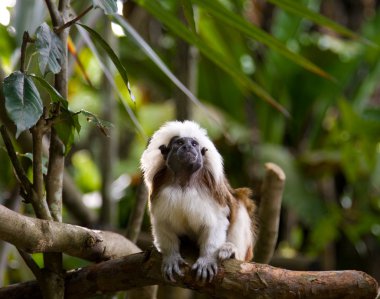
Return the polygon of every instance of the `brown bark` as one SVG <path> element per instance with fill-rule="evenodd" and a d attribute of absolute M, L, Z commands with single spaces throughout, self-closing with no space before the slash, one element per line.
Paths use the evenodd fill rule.
<path fill-rule="evenodd" d="M 161 256 L 156 250 L 134 254 L 123 258 L 104 262 L 84 268 L 68 272 L 65 278 L 65 298 L 85 298 L 96 294 L 107 293 L 155 284 L 167 284 L 192 289 L 219 298 L 322 298 L 327 299 L 340 298 L 372 299 L 376 297 L 378 286 L 376 280 L 361 271 L 327 271 L 315 272 L 291 271 L 277 268 L 267 265 L 241 262 L 236 260 L 228 260 L 223 262 L 215 279 L 210 283 L 203 283 L 195 280 L 194 276 L 189 267 L 185 269 L 185 276 L 174 283 L 170 283 L 164 280 L 160 272 Z M 25 298 L 26 292 L 29 299 L 39 298 L 38 284 L 31 282 L 27 282 L 0 289 L 0 298 Z"/>
<path fill-rule="evenodd" d="M 285 182 L 285 175 L 282 169 L 274 163 L 265 163 L 266 172 L 261 189 L 261 196 L 259 210 L 259 230 L 257 238 L 254 256 L 254 261 L 262 263 L 269 263 L 273 255 L 277 240 L 278 234 L 282 198 Z"/>
<path fill-rule="evenodd" d="M 0 230 L 0 239 L 8 242 L 30 253 L 37 252 L 62 252 L 81 258 L 92 261 L 102 261 L 126 255 L 140 251 L 138 247 L 121 235 L 111 232 L 91 230 L 83 227 L 62 223 L 37 219 L 25 216 L 10 210 L 0 204 L 0 217 L 1 221 Z"/>

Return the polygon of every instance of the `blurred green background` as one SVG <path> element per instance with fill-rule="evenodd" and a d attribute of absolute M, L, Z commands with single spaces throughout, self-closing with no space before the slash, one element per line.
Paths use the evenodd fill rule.
<path fill-rule="evenodd" d="M 130 32 L 125 33 L 116 20 L 112 21 L 97 8 L 81 21 L 100 33 L 116 52 L 127 71 L 133 96 L 129 93 L 117 71 L 102 50 L 78 26 L 71 29 L 69 105 L 73 111 L 85 109 L 114 124 L 107 138 L 84 118 L 80 119 L 82 128 L 67 156 L 66 166 L 88 210 L 97 216 L 90 221 L 77 216 L 66 207 L 64 213 L 64 222 L 116 230 L 124 235 L 141 183 L 139 160 L 149 136 L 166 120 L 191 118 L 206 128 L 225 159 L 225 171 L 234 187 L 249 186 L 258 191 L 266 162 L 271 161 L 280 165 L 287 175 L 278 245 L 272 264 L 291 269 L 356 269 L 365 271 L 380 281 L 380 47 L 380 0 L 293 0 L 299 14 L 290 12 L 263 0 L 226 0 L 214 1 L 232 14 L 275 37 L 283 47 L 297 54 L 296 59 L 306 58 L 332 77 L 327 78 L 309 71 L 280 53 L 273 42 L 265 45 L 211 13 L 211 8 L 200 6 L 187 7 L 188 1 L 164 0 L 157 1 L 118 2 L 119 11 L 149 46 L 137 42 Z M 22 32 L 27 29 L 32 36 L 37 26 L 48 20 L 44 2 L 40 0 L 16 1 L 2 0 L 0 4 L 0 62 L 2 78 L 18 68 Z M 13 246 L 0 243 L 0 286 L 33 278 Z M 32 211 L 17 198 L 17 186 L 9 160 L 1 143 L 0 154 L 0 202 L 26 214 Z M 172 73 L 200 100 L 201 105 L 189 100 L 157 65 L 159 59 L 145 54 L 153 49 Z M 348 28 L 358 36 L 348 36 L 322 25 L 305 18 L 304 7 Z M 254 82 L 290 113 L 288 117 L 259 96 L 247 82 Z M 174 21 L 157 17 L 155 8 L 149 8 L 153 2 L 178 22 L 182 23 L 187 30 L 181 39 Z M 29 47 L 28 71 L 37 72 L 39 63 L 33 53 L 33 47 Z M 146 217 L 139 243 L 142 247 L 149 242 L 149 221 Z M 66 269 L 83 266 L 87 262 L 65 256 Z M 73 10 L 78 13 L 90 4 L 85 1 L 72 1 Z M 28 152 L 21 137 L 18 141 L 20 156 Z M 27 155 L 22 160 L 26 168 L 30 164 Z M 108 197 L 108 209 L 104 209 L 104 197 Z M 33 257 L 41 264 L 42 258 L 38 254 Z M 1 122 L 8 121 L 1 110 Z M 200 41 L 192 40 L 193 33 Z M 50 98 L 41 92 L 47 102 Z"/>

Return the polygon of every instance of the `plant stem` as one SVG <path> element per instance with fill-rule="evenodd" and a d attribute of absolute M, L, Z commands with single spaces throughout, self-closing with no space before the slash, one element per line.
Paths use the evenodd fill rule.
<path fill-rule="evenodd" d="M 61 26 L 55 29 L 55 31 L 58 35 L 63 30 L 69 27 L 75 23 L 88 13 L 92 8 L 93 10 L 93 5 L 91 5 L 88 7 L 76 17 L 73 19 L 67 22 Z"/>

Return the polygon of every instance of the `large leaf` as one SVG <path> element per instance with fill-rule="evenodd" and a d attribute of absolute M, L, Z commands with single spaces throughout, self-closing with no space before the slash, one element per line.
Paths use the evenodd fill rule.
<path fill-rule="evenodd" d="M 243 18 L 237 14 L 229 10 L 217 1 L 211 0 L 191 0 L 195 3 L 204 8 L 207 12 L 226 24 L 238 30 L 248 36 L 276 51 L 302 67 L 316 74 L 326 78 L 332 79 L 332 77 L 313 63 L 304 57 L 291 51 L 282 43 L 269 34 L 252 24 L 248 22 Z"/>
<path fill-rule="evenodd" d="M 61 64 L 63 61 L 65 53 L 63 44 L 59 38 L 55 33 L 51 31 L 49 26 L 45 23 L 44 23 L 38 27 L 36 33 L 36 40 L 35 44 L 38 51 L 39 57 L 39 67 L 42 74 L 45 75 L 48 70 L 49 70 L 55 74 L 59 73 L 61 69 Z"/>
<path fill-rule="evenodd" d="M 53 102 L 57 102 L 61 103 L 64 108 L 67 109 L 68 109 L 68 103 L 52 85 L 43 78 L 35 75 L 33 74 L 28 75 L 30 76 L 38 81 L 45 89 L 49 94 Z"/>
<path fill-rule="evenodd" d="M 125 68 L 113 50 L 103 38 L 95 31 L 89 27 L 83 24 L 77 24 L 80 26 L 85 29 L 90 35 L 95 42 L 103 48 L 116 67 L 120 74 L 129 92 L 131 98 L 134 102 L 134 96 L 130 88 L 127 72 Z"/>
<path fill-rule="evenodd" d="M 43 112 L 43 104 L 38 91 L 33 81 L 30 77 L 19 71 L 16 71 L 4 79 L 3 90 L 5 98 L 5 105 L 8 115 L 15 124 L 17 129 L 16 138 L 24 131 L 35 125 Z"/>
<path fill-rule="evenodd" d="M 92 0 L 93 4 L 95 8 L 97 7 L 101 8 L 104 12 L 105 14 L 110 15 L 115 14 L 117 11 L 117 7 L 116 0 Z"/>
<path fill-rule="evenodd" d="M 203 55 L 212 61 L 246 88 L 256 94 L 260 98 L 285 115 L 289 116 L 288 111 L 271 97 L 264 89 L 253 81 L 240 70 L 240 68 L 229 59 L 212 48 L 208 44 L 202 40 L 193 32 L 186 28 L 187 27 L 174 16 L 163 8 L 158 2 L 154 1 L 137 0 L 137 3 L 147 10 L 165 25 L 175 34 L 187 42 L 196 46 Z"/>
<path fill-rule="evenodd" d="M 128 114 L 131 120 L 143 138 L 146 138 L 146 133 L 145 135 L 144 130 L 139 122 L 136 117 L 130 106 L 128 105 L 127 101 L 116 85 L 112 71 L 106 65 L 102 60 L 100 55 L 97 50 L 87 31 L 80 26 L 76 26 L 83 39 L 87 45 L 91 50 L 93 54 L 109 83 L 112 87 L 115 92 L 118 96 L 118 98 Z"/>

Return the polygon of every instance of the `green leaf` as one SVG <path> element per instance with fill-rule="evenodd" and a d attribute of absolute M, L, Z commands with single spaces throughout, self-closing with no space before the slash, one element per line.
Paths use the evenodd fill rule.
<path fill-rule="evenodd" d="M 38 51 L 39 57 L 39 67 L 42 74 L 45 75 L 47 71 L 46 68 L 55 74 L 59 73 L 61 69 L 61 63 L 63 62 L 65 54 L 64 47 L 61 41 L 58 36 L 54 33 L 46 23 L 44 23 L 38 27 L 36 31 L 36 40 L 35 44 Z"/>
<path fill-rule="evenodd" d="M 289 115 L 288 111 L 271 97 L 264 89 L 253 81 L 242 72 L 238 66 L 231 62 L 229 58 L 216 51 L 212 48 L 195 34 L 186 28 L 186 26 L 170 13 L 161 7 L 161 6 L 158 2 L 154 1 L 137 0 L 136 2 L 147 10 L 158 19 L 175 34 L 187 42 L 196 46 L 203 55 L 212 61 L 232 77 L 246 88 L 256 94 L 261 99 L 288 117 Z"/>
<path fill-rule="evenodd" d="M 5 105 L 8 115 L 15 124 L 17 129 L 16 138 L 24 131 L 35 125 L 43 112 L 43 104 L 38 91 L 33 81 L 30 77 L 19 71 L 16 71 L 4 79 L 3 90 L 5 98 Z"/>
<path fill-rule="evenodd" d="M 149 45 L 145 41 L 123 17 L 119 15 L 115 15 L 114 18 L 116 22 L 127 31 L 129 35 L 136 43 L 146 54 L 177 87 L 192 101 L 197 105 L 202 106 L 202 104 L 198 98 L 176 77 L 161 59 Z"/>
<path fill-rule="evenodd" d="M 95 42 L 103 48 L 110 58 L 116 67 L 120 74 L 129 92 L 131 99 L 134 101 L 135 98 L 130 88 L 127 72 L 125 68 L 115 53 L 105 40 L 95 31 L 89 27 L 83 24 L 76 24 L 78 25 L 85 29 L 90 35 Z"/>
<path fill-rule="evenodd" d="M 196 27 L 194 19 L 194 13 L 191 1 L 189 0 L 181 0 L 182 5 L 185 17 L 188 24 L 190 28 L 193 32 L 196 32 Z"/>
<path fill-rule="evenodd" d="M 361 39 L 357 34 L 335 22 L 317 13 L 310 10 L 298 1 L 288 0 L 269 0 L 267 1 L 283 9 L 284 10 L 302 17 L 310 20 L 320 25 L 331 29 L 338 33 L 342 34 L 342 35 L 356 39 Z"/>
<path fill-rule="evenodd" d="M 108 130 L 113 127 L 113 124 L 107 121 L 100 119 L 94 114 L 85 110 L 81 110 L 80 113 L 84 115 L 87 119 L 87 121 L 94 124 L 104 135 L 108 137 L 109 135 Z"/>
<path fill-rule="evenodd" d="M 116 0 L 92 0 L 93 4 L 93 5 L 96 9 L 97 7 L 101 8 L 104 12 L 105 14 L 110 15 L 117 13 L 117 5 Z"/>
<path fill-rule="evenodd" d="M 318 75 L 330 79 L 334 78 L 306 58 L 296 53 L 292 52 L 282 43 L 269 34 L 252 24 L 248 22 L 236 13 L 230 11 L 217 1 L 211 0 L 191 0 L 206 10 L 210 14 L 224 23 L 238 30 L 244 34 L 271 48 L 295 63 L 308 70 Z"/>
<path fill-rule="evenodd" d="M 54 127 L 59 137 L 65 146 L 65 156 L 69 152 L 74 141 L 75 130 L 79 134 L 81 128 L 78 117 L 78 113 L 75 113 L 67 109 L 63 109 L 60 114 L 58 120 L 54 123 Z"/>
<path fill-rule="evenodd" d="M 28 75 L 30 76 L 38 81 L 46 90 L 49 94 L 53 102 L 57 102 L 61 103 L 64 108 L 67 109 L 68 109 L 68 101 L 64 99 L 58 91 L 48 82 L 43 78 L 35 75 L 33 74 Z"/>

